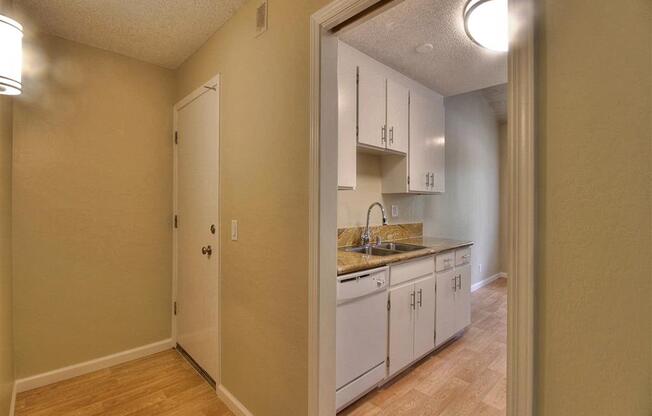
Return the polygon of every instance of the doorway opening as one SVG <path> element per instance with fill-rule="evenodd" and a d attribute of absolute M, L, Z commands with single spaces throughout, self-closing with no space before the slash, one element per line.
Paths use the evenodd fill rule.
<path fill-rule="evenodd" d="M 465 35 L 462 19 L 465 3 L 412 0 L 384 2 L 350 0 L 332 3 L 312 17 L 312 171 L 310 407 L 312 414 L 389 414 L 404 405 L 433 406 L 431 414 L 455 414 L 463 409 L 491 414 L 530 415 L 532 411 L 533 222 L 533 43 L 528 1 L 511 1 L 509 12 L 513 30 L 508 54 L 489 54 L 470 38 L 454 36 L 456 24 Z M 346 314 L 361 299 L 371 308 L 370 297 L 379 298 L 386 295 L 386 312 Z M 356 350 L 356 328 L 377 328 L 361 337 L 376 348 L 365 347 L 373 359 Z M 437 398 L 450 393 L 460 397 L 436 404 Z"/>

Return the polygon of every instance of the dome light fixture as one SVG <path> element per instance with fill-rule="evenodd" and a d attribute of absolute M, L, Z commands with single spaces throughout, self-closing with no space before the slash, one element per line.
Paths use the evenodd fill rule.
<path fill-rule="evenodd" d="M 23 29 L 21 24 L 6 16 L 0 15 L 0 95 L 19 95 L 22 91 L 22 82 L 21 78 L 22 66 L 22 47 Z"/>
<path fill-rule="evenodd" d="M 500 52 L 506 52 L 508 49 L 508 7 L 507 0 L 469 0 L 465 6 L 463 15 L 465 31 L 471 40 L 480 46 L 493 51 Z"/>

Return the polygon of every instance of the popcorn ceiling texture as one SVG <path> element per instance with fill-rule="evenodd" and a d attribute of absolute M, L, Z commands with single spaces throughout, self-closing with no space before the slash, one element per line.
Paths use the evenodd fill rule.
<path fill-rule="evenodd" d="M 84 44 L 107 50 L 171 69 L 177 68 L 240 8 L 245 0 L 108 0 L 98 1 L 76 0 L 17 0 L 15 4 L 23 16 L 21 20 L 27 29 L 35 26 L 47 33 Z M 252 35 L 255 26 L 252 21 Z"/>
<path fill-rule="evenodd" d="M 457 0 L 406 0 L 396 6 L 364 23 L 345 31 L 340 35 L 343 41 L 411 78 L 446 96 L 455 95 L 500 84 L 507 83 L 507 54 L 488 51 L 474 44 L 466 35 L 462 18 L 465 1 Z M 427 54 L 418 54 L 414 48 L 425 43 L 431 43 L 434 47 L 432 52 Z"/>

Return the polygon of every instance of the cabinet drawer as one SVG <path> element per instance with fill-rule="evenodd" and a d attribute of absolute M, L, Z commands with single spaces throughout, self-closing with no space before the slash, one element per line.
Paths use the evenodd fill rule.
<path fill-rule="evenodd" d="M 456 250 L 455 255 L 455 265 L 458 266 L 469 263 L 471 259 L 471 249 L 470 247 L 467 247 Z"/>
<path fill-rule="evenodd" d="M 427 257 L 421 258 L 390 266 L 390 285 L 393 286 L 421 277 L 434 273 L 434 264 L 432 255 Z"/>
<path fill-rule="evenodd" d="M 447 270 L 453 267 L 455 263 L 455 251 L 450 251 L 437 255 L 435 258 L 435 268 L 438 273 L 442 271 Z"/>

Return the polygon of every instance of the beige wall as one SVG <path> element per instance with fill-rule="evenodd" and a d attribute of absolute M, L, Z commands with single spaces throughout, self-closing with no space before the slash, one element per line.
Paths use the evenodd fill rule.
<path fill-rule="evenodd" d="M 338 190 L 338 228 L 357 226 L 365 226 L 367 211 L 371 203 L 378 201 L 384 205 L 389 223 L 393 224 L 419 222 L 424 222 L 424 208 L 425 196 L 417 195 L 400 195 L 382 194 L 381 156 L 358 152 L 357 157 L 357 174 L 355 190 Z M 380 210 L 374 207 L 370 219 L 370 225 L 381 225 L 382 221 Z M 396 204 L 399 213 L 398 217 L 391 217 L 391 206 Z"/>
<path fill-rule="evenodd" d="M 17 377 L 24 377 L 170 338 L 171 268 L 171 110 L 174 99 L 174 72 L 118 55 L 53 37 L 28 41 L 27 53 L 38 58 L 26 69 L 25 92 L 16 102 L 14 110 L 13 193 L 13 225 Z"/>
<path fill-rule="evenodd" d="M 13 99 L 5 96 L 0 96 L 0 415 L 8 414 L 12 396 L 14 377 L 14 350 L 13 321 L 13 287 L 11 257 L 11 170 L 12 154 Z M 11 0 L 0 0 L 0 14 L 11 15 Z"/>
<path fill-rule="evenodd" d="M 537 309 L 537 407 L 540 416 L 614 415 L 649 416 L 652 409 L 650 401 L 651 319 L 651 252 L 651 179 L 652 85 L 651 0 L 616 2 L 609 0 L 581 1 L 545 0 L 541 2 L 537 90 L 539 95 L 538 222 Z"/>
<path fill-rule="evenodd" d="M 250 1 L 178 70 L 178 100 L 217 73 L 221 73 L 221 239 L 222 243 L 221 288 L 222 383 L 255 415 L 301 415 L 307 412 L 308 352 L 308 249 L 309 67 L 309 15 L 318 8 L 315 1 L 276 0 L 269 3 L 269 30 L 260 37 L 254 38 L 256 1 Z M 230 219 L 239 219 L 239 242 L 230 241 L 229 235 Z M 287 250 L 286 242 L 296 249 Z"/>

